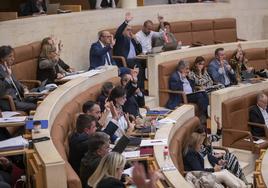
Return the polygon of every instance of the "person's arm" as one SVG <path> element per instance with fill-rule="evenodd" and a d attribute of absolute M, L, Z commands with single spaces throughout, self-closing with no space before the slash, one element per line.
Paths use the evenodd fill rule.
<path fill-rule="evenodd" d="M 174 74 L 170 77 L 169 84 L 169 88 L 172 90 L 179 91 L 183 91 L 183 85 L 180 79 Z"/>
<path fill-rule="evenodd" d="M 212 78 L 214 82 L 220 82 L 220 78 L 223 73 L 222 67 L 221 69 L 220 67 L 218 71 L 217 68 L 214 64 L 215 63 L 211 64 L 213 63 L 211 62 L 208 67 L 208 72 L 211 77 Z"/>
<path fill-rule="evenodd" d="M 106 53 L 112 49 L 110 45 L 103 47 L 100 46 L 96 43 L 92 45 L 91 48 L 91 54 L 94 56 L 102 56 L 106 54 Z"/>
<path fill-rule="evenodd" d="M 204 168 L 201 164 L 200 160 L 198 156 L 199 154 L 196 152 L 191 152 L 187 154 L 184 160 L 186 160 L 187 163 L 191 170 L 192 171 L 201 171 L 214 172 L 214 169 L 212 168 Z"/>
<path fill-rule="evenodd" d="M 117 30 L 115 35 L 115 39 L 117 39 L 117 40 L 121 37 L 123 37 L 123 33 L 125 29 L 128 25 L 128 24 L 133 18 L 133 17 L 130 12 L 127 12 L 125 16 L 125 21 L 121 24 Z"/>

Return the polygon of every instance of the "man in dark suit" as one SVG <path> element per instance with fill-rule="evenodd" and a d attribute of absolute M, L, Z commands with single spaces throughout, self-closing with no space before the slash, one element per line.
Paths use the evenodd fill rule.
<path fill-rule="evenodd" d="M 76 131 L 70 136 L 69 141 L 69 149 L 70 147 L 69 154 L 69 161 L 71 165 L 77 174 L 79 174 L 80 164 L 80 162 L 85 153 L 87 152 L 88 148 L 88 140 L 90 136 L 96 132 L 96 120 L 93 116 L 85 114 L 82 114 L 78 116 L 76 123 Z"/>
<path fill-rule="evenodd" d="M 268 108 L 267 110 L 268 100 L 267 95 L 263 93 L 259 93 L 257 96 L 257 104 L 252 107 L 249 112 L 249 121 L 251 122 L 263 124 L 266 126 L 268 125 Z M 265 131 L 264 129 L 260 127 L 255 127 L 253 125 L 251 131 L 253 136 L 264 137 L 266 136 Z"/>
<path fill-rule="evenodd" d="M 99 40 L 91 45 L 90 52 L 90 58 L 89 56 L 90 61 L 90 65 L 89 70 L 94 69 L 101 66 L 106 66 L 117 65 L 115 61 L 112 59 L 112 55 L 111 53 L 113 48 L 115 44 L 115 40 L 113 39 L 113 35 L 111 35 L 109 31 L 100 31 L 99 34 Z M 124 74 L 128 74 L 130 73 L 130 69 L 125 67 L 119 67 L 119 75 Z"/>
<path fill-rule="evenodd" d="M 235 76 L 235 72 L 234 71 L 229 64 L 225 59 L 225 55 L 224 50 L 223 48 L 219 48 L 215 50 L 215 58 L 209 63 L 208 68 L 208 72 L 211 77 L 215 83 L 224 85 L 225 87 L 232 85 L 237 84 L 237 80 Z"/>
<path fill-rule="evenodd" d="M 206 118 L 207 114 L 207 109 L 209 102 L 208 96 L 206 92 L 195 92 L 194 81 L 190 79 L 187 77 L 189 72 L 189 63 L 183 60 L 180 60 L 177 66 L 176 71 L 171 76 L 169 80 L 169 87 L 171 90 L 178 91 L 184 91 L 187 95 L 188 102 L 195 103 L 197 104 L 200 111 L 200 117 L 201 123 L 205 123 Z M 170 97 L 167 104 L 167 108 L 173 109 L 177 106 L 182 102 L 180 95 L 176 94 L 170 94 Z"/>
<path fill-rule="evenodd" d="M 24 98 L 24 94 L 25 94 L 30 91 L 28 91 L 27 87 L 22 84 L 16 79 L 12 73 L 11 68 L 11 66 L 14 62 L 14 51 L 12 47 L 8 46 L 1 46 L 0 49 L 0 76 L 1 84 L 4 84 L 5 91 L 6 93 L 4 94 L 10 95 L 13 99 L 17 110 L 22 111 L 28 112 L 32 110 L 36 109 L 36 105 L 33 103 L 29 102 L 27 98 Z M 4 111 L 6 111 L 11 110 L 9 104 L 4 100 L 0 100 L 0 108 Z"/>
<path fill-rule="evenodd" d="M 132 29 L 129 23 L 133 18 L 131 14 L 128 11 L 125 16 L 125 20 L 119 27 L 116 32 L 115 36 L 116 42 L 113 50 L 114 54 L 118 56 L 122 56 L 126 59 L 127 65 L 130 68 L 134 68 L 135 66 L 139 68 L 138 80 L 138 84 L 140 88 L 144 89 L 145 71 L 146 65 L 146 61 L 142 60 L 136 58 L 136 56 L 142 53 L 142 47 L 141 45 L 136 38 L 135 34 L 132 33 Z"/>

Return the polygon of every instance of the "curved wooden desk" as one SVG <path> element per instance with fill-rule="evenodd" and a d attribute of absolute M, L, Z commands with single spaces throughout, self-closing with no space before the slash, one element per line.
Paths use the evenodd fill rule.
<path fill-rule="evenodd" d="M 267 179 L 268 175 L 268 150 L 266 150 L 265 154 L 262 160 L 261 167 L 261 173 L 264 180 L 264 182 L 267 188 L 268 186 L 268 177 Z"/>
<path fill-rule="evenodd" d="M 80 77 L 76 79 L 70 81 L 65 84 L 60 86 L 47 97 L 38 107 L 34 116 L 34 119 L 37 120 L 47 119 L 49 123 L 48 124 L 48 129 L 41 130 L 41 132 L 37 134 L 33 133 L 32 137 L 37 138 L 45 136 L 50 137 L 50 131 L 52 127 L 54 121 L 57 115 L 64 106 L 71 100 L 80 93 L 95 85 L 103 82 L 118 75 L 118 71 L 116 67 L 110 67 L 102 73 L 93 76 L 89 78 L 84 77 Z M 56 149 L 52 141 L 50 140 L 34 144 L 34 146 L 42 161 L 45 167 L 45 177 L 46 187 L 49 188 L 57 187 L 58 188 L 67 188 L 67 180 L 65 170 L 65 165 L 64 161 Z"/>
<path fill-rule="evenodd" d="M 168 138 L 168 145 L 170 142 L 170 140 L 172 136 L 176 131 L 181 126 L 188 120 L 193 117 L 194 117 L 194 107 L 191 105 L 184 105 L 174 110 L 170 115 L 169 113 L 168 117 L 176 121 L 175 125 L 171 123 L 162 125 L 160 129 L 156 132 L 155 139 L 159 139 Z M 164 171 L 163 173 L 165 177 L 169 184 L 173 187 L 177 187 L 190 188 L 191 186 L 184 178 L 177 169 L 176 170 L 168 171 Z M 161 167 L 164 165 L 164 161 L 163 152 L 164 146 L 154 146 L 154 154 L 156 162 L 159 167 Z"/>

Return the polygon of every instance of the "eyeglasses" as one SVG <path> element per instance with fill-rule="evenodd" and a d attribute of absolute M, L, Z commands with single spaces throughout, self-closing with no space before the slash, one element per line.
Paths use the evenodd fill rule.
<path fill-rule="evenodd" d="M 110 38 L 112 36 L 110 35 L 105 35 L 107 36 L 103 35 L 102 37 L 106 38 Z"/>

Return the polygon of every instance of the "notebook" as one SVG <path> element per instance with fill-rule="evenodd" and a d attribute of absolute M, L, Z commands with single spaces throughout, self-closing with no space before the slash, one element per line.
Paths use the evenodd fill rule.
<path fill-rule="evenodd" d="M 103 131 L 104 132 L 107 134 L 111 137 L 113 136 L 118 128 L 118 126 L 111 121 L 110 121 L 107 126 Z"/>
<path fill-rule="evenodd" d="M 114 152 L 123 153 L 123 152 L 129 143 L 130 141 L 128 137 L 124 135 L 119 139 L 119 140 L 115 146 L 112 151 Z"/>
<path fill-rule="evenodd" d="M 0 142 L 0 151 L 5 151 L 17 149 L 22 149 L 28 146 L 28 141 L 21 136 L 16 136 L 18 137 L 11 138 Z"/>

